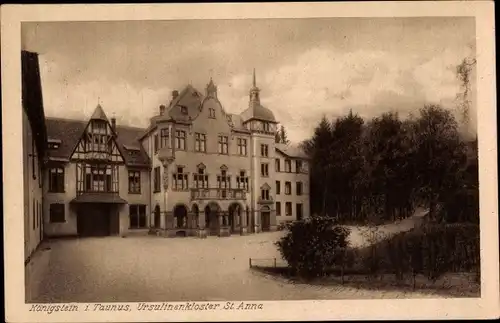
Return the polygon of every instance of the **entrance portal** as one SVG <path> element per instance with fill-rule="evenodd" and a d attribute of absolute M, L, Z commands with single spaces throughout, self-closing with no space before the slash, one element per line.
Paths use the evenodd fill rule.
<path fill-rule="evenodd" d="M 260 214 L 260 222 L 262 226 L 262 231 L 270 231 L 271 229 L 271 212 L 267 211 L 261 211 Z"/>
<path fill-rule="evenodd" d="M 228 219 L 231 232 L 232 233 L 236 232 L 240 227 L 241 225 L 241 215 L 242 211 L 241 207 L 238 203 L 234 203 L 230 205 L 228 209 L 229 213 L 229 219 Z"/>
<path fill-rule="evenodd" d="M 111 214 L 111 207 L 107 204 L 83 204 L 78 207 L 77 222 L 77 232 L 79 236 L 107 236 L 117 232 L 119 223 L 115 223 L 118 218 L 112 217 Z"/>

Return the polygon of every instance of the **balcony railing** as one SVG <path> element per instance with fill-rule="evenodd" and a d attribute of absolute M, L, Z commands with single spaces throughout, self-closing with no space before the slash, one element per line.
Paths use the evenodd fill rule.
<path fill-rule="evenodd" d="M 191 199 L 194 200 L 246 200 L 246 191 L 243 189 L 230 189 L 208 188 L 200 188 L 196 189 L 191 189 Z"/>

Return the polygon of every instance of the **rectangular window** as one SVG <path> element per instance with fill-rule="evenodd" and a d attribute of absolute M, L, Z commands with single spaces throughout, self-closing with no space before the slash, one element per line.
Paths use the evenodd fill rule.
<path fill-rule="evenodd" d="M 157 134 L 155 134 L 154 137 L 154 153 L 157 154 L 159 149 L 159 139 Z"/>
<path fill-rule="evenodd" d="M 269 164 L 267 163 L 261 163 L 261 176 L 264 177 L 269 177 Z"/>
<path fill-rule="evenodd" d="M 195 151 L 200 152 L 206 152 L 206 135 L 204 134 L 199 133 L 195 133 Z"/>
<path fill-rule="evenodd" d="M 245 171 L 240 171 L 239 177 L 238 175 L 236 179 L 237 181 L 237 188 L 239 189 L 243 189 L 248 191 L 249 188 L 248 183 L 248 176 L 247 176 Z"/>
<path fill-rule="evenodd" d="M 266 144 L 261 144 L 261 156 L 264 157 L 268 157 L 269 150 L 269 146 Z"/>
<path fill-rule="evenodd" d="M 276 216 L 281 216 L 281 202 L 276 202 Z"/>
<path fill-rule="evenodd" d="M 296 214 L 297 220 L 302 220 L 303 214 L 303 205 L 301 203 L 297 203 L 296 206 Z"/>
<path fill-rule="evenodd" d="M 285 195 L 291 195 L 291 182 L 285 182 Z"/>
<path fill-rule="evenodd" d="M 136 194 L 140 194 L 141 192 L 141 180 L 140 171 L 129 171 L 129 193 Z"/>
<path fill-rule="evenodd" d="M 34 231 L 35 227 L 36 217 L 36 212 L 35 201 L 33 198 L 32 208 L 33 212 L 32 224 L 32 228 Z"/>
<path fill-rule="evenodd" d="M 297 160 L 296 163 L 296 173 L 301 173 L 302 171 L 302 162 L 301 160 Z"/>
<path fill-rule="evenodd" d="M 228 136 L 219 135 L 218 140 L 218 153 L 221 154 L 228 154 Z"/>
<path fill-rule="evenodd" d="M 277 158 L 275 160 L 275 168 L 276 172 L 280 172 L 280 160 L 281 159 Z"/>
<path fill-rule="evenodd" d="M 268 201 L 270 198 L 270 194 L 269 189 L 261 189 L 261 199 L 265 201 Z"/>
<path fill-rule="evenodd" d="M 146 206 L 144 205 L 129 205 L 129 228 L 132 229 L 141 229 L 146 228 Z"/>
<path fill-rule="evenodd" d="M 64 192 L 64 168 L 60 167 L 52 167 L 54 168 L 49 168 L 49 192 L 53 192 L 62 193 Z"/>
<path fill-rule="evenodd" d="M 176 149 L 181 150 L 185 150 L 186 148 L 186 132 L 182 130 L 176 130 Z"/>
<path fill-rule="evenodd" d="M 177 171 L 173 175 L 173 189 L 176 190 L 187 190 L 188 188 L 188 174 L 184 172 L 184 168 L 182 167 L 177 167 Z"/>
<path fill-rule="evenodd" d="M 291 160 L 287 159 L 285 161 L 285 172 L 291 172 Z"/>
<path fill-rule="evenodd" d="M 166 148 L 166 147 L 170 148 L 169 133 L 169 129 L 161 129 L 160 132 L 160 136 L 161 140 L 160 145 L 161 143 L 161 148 Z"/>
<path fill-rule="evenodd" d="M 193 175 L 193 179 L 195 186 L 195 188 L 208 188 L 208 176 L 209 175 L 205 174 L 205 169 L 203 168 L 198 168 L 198 172 L 194 174 Z"/>
<path fill-rule="evenodd" d="M 55 204 L 50 204 L 49 217 L 50 224 L 51 223 L 61 223 L 65 222 L 65 205 L 60 203 L 53 203 Z"/>
<path fill-rule="evenodd" d="M 238 154 L 241 155 L 246 156 L 247 154 L 247 140 L 243 138 L 237 138 Z"/>
<path fill-rule="evenodd" d="M 302 182 L 297 182 L 296 185 L 296 195 L 300 195 L 298 196 L 302 195 Z"/>
<path fill-rule="evenodd" d="M 288 216 L 292 216 L 292 203 L 290 202 L 286 202 L 285 207 L 285 215 Z"/>
<path fill-rule="evenodd" d="M 276 181 L 276 194 L 279 195 L 281 191 L 280 181 Z"/>
<path fill-rule="evenodd" d="M 211 108 L 209 108 L 209 116 L 210 118 L 214 118 L 215 120 L 215 109 Z"/>
<path fill-rule="evenodd" d="M 161 180 L 160 167 L 155 167 L 154 170 L 154 192 L 160 192 L 161 190 Z"/>

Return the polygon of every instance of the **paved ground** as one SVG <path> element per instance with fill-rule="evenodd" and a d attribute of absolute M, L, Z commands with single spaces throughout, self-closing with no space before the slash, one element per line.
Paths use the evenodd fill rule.
<path fill-rule="evenodd" d="M 131 237 L 127 238 L 112 237 L 49 241 L 45 244 L 52 249 L 45 254 L 49 259 L 49 266 L 41 282 L 38 295 L 34 295 L 32 301 L 37 302 L 51 302 L 178 301 L 270 300 L 333 299 L 409 298 L 439 297 L 435 295 L 394 291 L 367 290 L 344 286 L 314 286 L 303 284 L 293 284 L 249 270 L 249 258 L 267 258 L 280 257 L 273 243 L 283 232 L 274 232 L 245 236 L 234 236 L 226 238 L 210 237 L 206 239 L 188 238 Z"/>

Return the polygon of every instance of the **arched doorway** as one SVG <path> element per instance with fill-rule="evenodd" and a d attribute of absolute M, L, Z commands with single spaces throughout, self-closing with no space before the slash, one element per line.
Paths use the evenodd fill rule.
<path fill-rule="evenodd" d="M 238 203 L 234 203 L 229 206 L 228 211 L 229 215 L 228 224 L 232 233 L 236 232 L 240 227 L 241 225 L 242 208 L 240 204 Z"/>
<path fill-rule="evenodd" d="M 220 227 L 219 216 L 221 210 L 219 206 L 216 202 L 209 202 L 205 208 L 205 217 L 206 227 L 208 230 L 210 235 L 217 235 L 219 232 Z"/>
<path fill-rule="evenodd" d="M 260 213 L 261 215 L 261 230 L 265 232 L 270 231 L 270 225 L 271 227 L 270 219 L 271 221 L 270 214 L 270 208 L 267 206 L 263 206 L 261 209 Z"/>
<path fill-rule="evenodd" d="M 192 228 L 196 229 L 199 228 L 199 208 L 197 204 L 194 204 L 192 207 L 193 218 L 192 221 Z"/>
<path fill-rule="evenodd" d="M 188 211 L 186 206 L 181 204 L 174 207 L 174 228 L 187 228 L 187 215 Z"/>
<path fill-rule="evenodd" d="M 160 209 L 159 205 L 156 205 L 154 209 L 154 227 L 156 228 L 160 228 L 160 224 L 161 220 L 160 221 L 161 215 Z"/>

